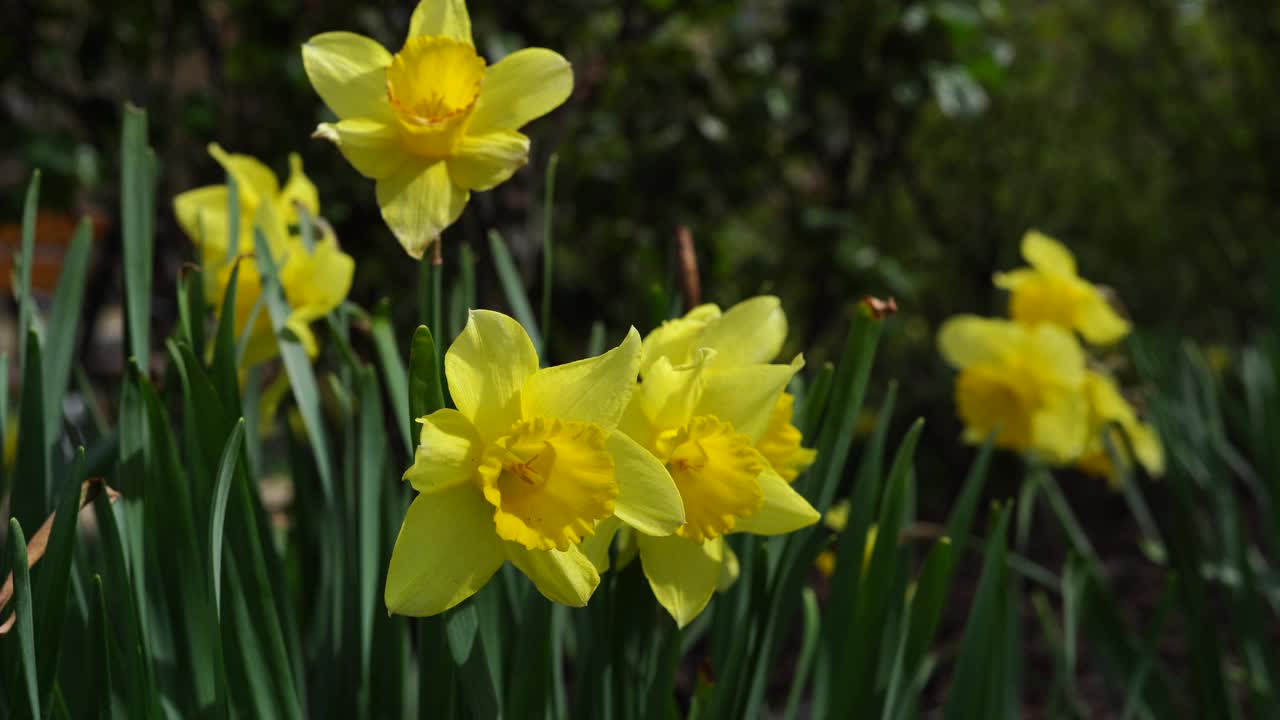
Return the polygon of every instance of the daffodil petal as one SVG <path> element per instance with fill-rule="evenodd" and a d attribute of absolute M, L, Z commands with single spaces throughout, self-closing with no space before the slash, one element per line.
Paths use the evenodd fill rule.
<path fill-rule="evenodd" d="M 1046 461 L 1056 464 L 1066 463 L 1078 457 L 1084 450 L 1088 440 L 1088 406 L 1079 391 L 1055 390 L 1043 394 L 1042 405 L 1031 418 L 1031 447 L 1043 455 Z"/>
<path fill-rule="evenodd" d="M 496 439 L 521 417 L 521 389 L 527 380 L 538 368 L 537 354 L 527 334 L 516 320 L 500 313 L 486 310 L 472 310 L 465 328 L 447 351 L 444 365 L 450 393 L 458 410 L 472 421 L 482 437 L 489 441 Z"/>
<path fill-rule="evenodd" d="M 599 582 L 599 574 L 591 559 L 577 546 L 571 545 L 567 551 L 551 550 L 530 550 L 515 542 L 506 542 L 505 546 L 507 558 L 522 572 L 533 581 L 539 592 L 552 601 L 574 607 L 584 607 Z"/>
<path fill-rule="evenodd" d="M 712 415 L 731 424 L 735 430 L 748 436 L 754 444 L 767 429 L 779 397 L 796 372 L 803 367 L 803 356 L 798 356 L 790 365 L 772 364 L 757 364 L 739 367 L 715 368 L 707 370 L 704 376 L 705 384 L 700 400 L 693 411 L 693 415 Z"/>
<path fill-rule="evenodd" d="M 469 135 L 463 138 L 452 157 L 447 160 L 450 176 L 455 184 L 469 190 L 486 191 L 507 180 L 528 162 L 530 141 L 525 135 L 513 130 L 502 130 L 480 135 Z"/>
<path fill-rule="evenodd" d="M 781 350 L 787 334 L 787 321 L 779 299 L 773 296 L 757 296 L 741 302 L 728 309 L 719 318 L 708 324 L 700 342 L 701 346 L 717 350 L 712 367 L 733 367 L 751 364 L 772 362 Z"/>
<path fill-rule="evenodd" d="M 635 387 L 639 364 L 641 341 L 638 333 L 633 327 L 619 346 L 599 356 L 536 371 L 526 380 L 520 395 L 524 417 L 543 416 L 592 423 L 610 431 L 616 427 Z"/>
<path fill-rule="evenodd" d="M 408 37 L 431 36 L 446 37 L 469 44 L 473 44 L 470 19 L 464 0 L 421 0 L 413 11 L 410 22 Z"/>
<path fill-rule="evenodd" d="M 1122 318 L 1099 291 L 1094 290 L 1091 297 L 1078 307 L 1075 325 L 1087 342 L 1097 345 L 1108 345 L 1119 341 L 1129 334 L 1131 327 L 1128 321 Z"/>
<path fill-rule="evenodd" d="M 313 217 L 320 213 L 318 190 L 304 172 L 301 157 L 296 153 L 289 153 L 290 174 L 287 181 L 281 190 L 279 196 L 282 214 L 292 222 L 297 220 L 297 204 L 305 208 Z"/>
<path fill-rule="evenodd" d="M 483 442 L 471 422 L 459 411 L 446 408 L 419 419 L 422 427 L 413 465 L 403 475 L 419 493 L 426 494 L 441 491 L 466 482 L 474 477 L 483 449 Z"/>
<path fill-rule="evenodd" d="M 609 548 L 615 535 L 622 526 L 620 520 L 616 517 L 609 517 L 597 523 L 594 534 L 582 540 L 579 547 L 592 563 L 598 574 L 602 574 L 609 570 L 610 564 Z"/>
<path fill-rule="evenodd" d="M 318 354 L 318 343 L 308 324 L 308 320 L 294 312 L 287 318 L 285 327 L 302 346 L 308 357 L 315 358 Z"/>
<path fill-rule="evenodd" d="M 665 357 L 661 357 L 650 367 L 642 385 L 636 391 L 644 417 L 648 418 L 657 428 L 672 428 L 684 426 L 693 416 L 695 408 L 699 406 L 704 391 L 706 366 L 715 352 L 704 349 L 697 352 L 693 363 L 676 367 Z"/>
<path fill-rule="evenodd" d="M 723 561 L 721 567 L 721 572 L 718 581 L 716 591 L 721 592 L 727 591 L 736 581 L 740 574 L 740 565 L 736 554 L 728 543 L 723 545 Z"/>
<path fill-rule="evenodd" d="M 753 515 L 738 520 L 734 532 L 748 532 L 760 535 L 775 535 L 788 533 L 813 524 L 820 520 L 820 515 L 807 500 L 761 459 L 766 467 L 757 479 L 764 498 L 763 503 L 759 511 Z"/>
<path fill-rule="evenodd" d="M 957 368 L 962 369 L 971 365 L 994 360 L 1009 352 L 1010 347 L 1020 342 L 1024 330 L 1011 322 L 961 314 L 947 320 L 938 332 L 938 343 L 941 353 L 948 363 Z"/>
<path fill-rule="evenodd" d="M 287 260 L 280 272 L 281 282 L 290 306 L 309 321 L 321 318 L 337 307 L 347 297 L 354 276 L 354 260 L 340 249 L 332 236 L 317 243 L 313 251 L 309 252 L 296 240 L 291 242 Z"/>
<path fill-rule="evenodd" d="M 503 546 L 493 529 L 492 509 L 475 486 L 463 485 L 446 491 L 419 496 L 412 502 L 398 535 L 389 566 L 384 596 L 388 612 L 411 616 L 426 616 L 438 614 L 456 605 L 478 591 L 503 564 Z"/>
<path fill-rule="evenodd" d="M 377 42 L 369 38 L 349 32 L 329 32 L 312 37 L 302 48 L 304 69 L 314 88 L 328 107 L 341 119 L 365 117 L 388 123 L 394 123 L 394 115 L 387 98 L 385 69 L 391 64 L 392 55 Z"/>
<path fill-rule="evenodd" d="M 420 259 L 428 246 L 438 239 L 439 235 L 460 216 L 469 198 L 469 192 L 454 185 L 449 176 L 447 165 L 443 160 L 426 163 L 407 161 L 393 175 L 377 180 L 376 195 L 382 217 L 410 256 Z"/>
<path fill-rule="evenodd" d="M 1040 232 L 1033 230 L 1026 233 L 1022 239 L 1021 252 L 1025 260 L 1034 268 L 1047 274 L 1068 277 L 1074 277 L 1077 273 L 1075 261 L 1068 249 L 1052 238 Z"/>
<path fill-rule="evenodd" d="M 482 90 L 468 128 L 469 133 L 480 135 L 500 130 L 516 130 L 529 122 L 550 112 L 567 100 L 573 90 L 573 70 L 567 60 L 551 50 L 540 48 L 527 48 L 513 53 L 487 69 Z"/>
<path fill-rule="evenodd" d="M 407 157 L 399 143 L 399 134 L 395 127 L 370 118 L 352 118 L 333 123 L 324 123 L 318 126 L 312 137 L 328 140 L 335 144 L 346 159 L 361 175 L 373 179 L 379 179 L 391 176 L 403 166 Z"/>
<path fill-rule="evenodd" d="M 1074 335 L 1070 332 L 1054 325 L 1042 324 L 1032 330 L 1033 351 L 1037 367 L 1051 374 L 1053 379 L 1077 391 L 1086 379 L 1086 357 L 1083 349 Z"/>
<path fill-rule="evenodd" d="M 718 585 L 722 570 L 724 542 L 722 537 L 698 543 L 681 536 L 653 537 L 638 533 L 637 538 L 642 567 L 657 600 L 671 615 L 682 629 L 706 607 Z"/>
<path fill-rule="evenodd" d="M 218 185 L 199 188 L 181 193 L 174 198 L 174 212 L 180 227 L 202 252 L 202 256 L 225 258 L 228 241 L 227 209 L 228 194 L 226 185 Z"/>
<path fill-rule="evenodd" d="M 1012 291 L 1029 283 L 1042 276 L 1038 271 L 1027 268 L 1021 268 L 1010 271 L 993 273 L 993 285 L 999 288 Z"/>
<path fill-rule="evenodd" d="M 608 437 L 607 448 L 614 460 L 619 493 L 615 501 L 615 515 L 628 525 L 648 535 L 670 535 L 684 523 L 685 515 L 680 495 L 669 472 L 656 457 L 627 436 L 615 431 Z"/>
<path fill-rule="evenodd" d="M 246 200 L 253 206 L 267 199 L 274 199 L 279 192 L 279 183 L 274 173 L 260 161 L 248 155 L 228 153 L 216 143 L 209 143 L 208 152 L 235 180 L 240 197 Z M 256 208 L 241 208 L 251 210 Z"/>
<path fill-rule="evenodd" d="M 693 309 L 683 317 L 665 321 L 645 337 L 643 342 L 641 364 L 641 374 L 645 374 L 655 361 L 660 357 L 667 357 L 672 365 L 681 365 L 689 362 L 694 352 L 700 344 L 701 337 L 709 322 L 720 316 L 720 308 L 713 304 L 704 304 Z"/>

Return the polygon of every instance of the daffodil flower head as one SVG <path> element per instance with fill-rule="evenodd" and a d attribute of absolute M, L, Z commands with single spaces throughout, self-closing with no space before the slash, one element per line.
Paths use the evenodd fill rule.
<path fill-rule="evenodd" d="M 1158 476 L 1163 474 L 1164 466 L 1163 447 L 1158 434 L 1152 426 L 1139 420 L 1136 409 L 1124 398 L 1112 377 L 1090 369 L 1085 378 L 1085 395 L 1088 401 L 1089 415 L 1088 422 L 1089 432 L 1087 445 L 1076 466 L 1093 475 L 1106 478 L 1115 489 L 1120 487 L 1123 476 L 1114 465 L 1107 449 L 1108 439 L 1126 468 L 1132 465 L 1134 455 L 1149 475 Z M 1133 445 L 1133 456 L 1128 452 L 1129 444 Z"/>
<path fill-rule="evenodd" d="M 384 597 L 390 612 L 415 616 L 438 615 L 476 592 L 508 560 L 533 581 L 543 595 L 564 605 L 583 606 L 594 591 L 607 558 L 607 545 L 619 520 L 650 535 L 671 535 L 686 520 L 676 486 L 661 462 L 616 428 L 635 388 L 641 343 L 634 328 L 620 346 L 596 358 L 540 370 L 532 341 L 516 321 L 497 312 L 473 311 L 464 330 L 445 355 L 445 374 L 457 409 L 443 409 L 418 420 L 423 425 L 414 463 L 404 475 L 418 492 L 404 520 L 391 559 Z"/>
<path fill-rule="evenodd" d="M 311 38 L 302 48 L 304 67 L 312 84 L 339 122 L 319 124 L 314 136 L 333 142 L 358 172 L 376 181 L 377 199 L 383 218 L 408 253 L 417 259 L 461 215 L 471 192 L 488 190 L 503 182 L 528 162 L 530 140 L 517 130 L 561 105 L 573 91 L 573 73 L 568 61 L 553 51 L 534 47 L 514 52 L 491 66 L 475 51 L 466 4 L 461 0 L 422 0 L 413 12 L 405 45 L 394 55 L 370 38 L 347 32 L 329 32 Z"/>
<path fill-rule="evenodd" d="M 316 188 L 303 171 L 301 160 L 295 153 L 289 156 L 290 174 L 283 186 L 269 168 L 251 156 L 228 153 L 215 143 L 208 150 L 235 182 L 238 217 L 229 217 L 229 185 L 215 185 L 184 192 L 173 199 L 178 223 L 200 252 L 206 296 L 214 300 L 218 311 L 234 274 L 237 278 L 233 325 L 238 338 L 248 329 L 248 340 L 242 365 L 247 368 L 276 356 L 278 347 L 269 315 L 260 302 L 261 279 L 256 265 L 254 231 L 261 230 L 280 273 L 280 281 L 292 312 L 286 324 L 312 357 L 318 352 L 318 345 L 308 324 L 328 314 L 346 298 L 352 282 L 355 262 L 339 248 L 336 237 L 326 223 L 317 221 L 321 235 L 309 249 L 296 230 L 303 210 L 317 219 L 320 208 Z M 234 242 L 230 236 L 233 225 L 237 228 Z"/>
<path fill-rule="evenodd" d="M 658 600 L 682 627 L 704 609 L 716 589 L 725 583 L 726 565 L 735 561 L 722 536 L 734 531 L 767 535 L 787 533 L 814 523 L 820 517 L 810 504 L 787 483 L 757 448 L 786 384 L 804 363 L 799 356 L 791 365 L 755 364 L 732 367 L 718 366 L 715 349 L 701 348 L 690 363 L 678 366 L 662 355 L 651 363 L 622 417 L 620 428 L 659 459 L 670 473 L 683 501 L 686 521 L 672 537 L 655 537 L 640 528 L 635 536 L 643 569 Z"/>
<path fill-rule="evenodd" d="M 995 430 L 997 446 L 1023 451 L 1031 451 L 1051 463 L 1067 463 L 1079 456 L 1087 436 L 1088 410 L 1084 396 L 1085 354 L 1073 334 L 1054 325 L 1044 324 L 1030 327 L 1009 321 L 962 315 L 948 320 L 939 331 L 938 343 L 945 360 L 960 371 L 955 387 L 956 410 L 965 425 L 964 438 L 969 443 L 981 443 Z"/>
<path fill-rule="evenodd" d="M 1023 236 L 1020 253 L 1030 266 L 994 275 L 995 286 L 1011 291 L 1009 312 L 1012 320 L 1029 325 L 1044 323 L 1056 325 L 1070 331 L 1078 331 L 1089 343 L 1103 345 L 1115 343 L 1130 333 L 1130 324 L 1117 313 L 1101 290 L 1078 275 L 1075 259 L 1065 246 L 1040 232 L 1030 231 Z"/>

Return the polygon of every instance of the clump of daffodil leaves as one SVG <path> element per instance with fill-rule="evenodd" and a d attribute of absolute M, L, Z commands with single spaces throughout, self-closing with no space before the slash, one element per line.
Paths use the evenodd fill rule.
<path fill-rule="evenodd" d="M 815 523 L 819 515 L 787 482 L 814 460 L 789 417 L 792 400 L 783 390 L 803 361 L 771 365 L 785 338 L 786 324 L 776 297 L 747 300 L 723 314 L 714 306 L 703 306 L 655 331 L 642 343 L 633 329 L 620 346 L 598 357 L 540 370 L 530 338 L 513 318 L 487 311 L 473 311 L 465 330 L 447 351 L 444 370 L 457 407 L 425 416 L 414 464 L 404 475 L 419 493 L 405 519 L 392 556 L 384 598 L 390 611 L 415 616 L 441 613 L 476 592 L 506 560 L 526 574 L 546 597 L 567 605 L 584 606 L 609 565 L 609 547 L 617 530 L 623 530 L 618 556 L 626 561 L 637 554 L 656 597 L 681 627 L 692 620 L 733 576 L 736 563 L 723 538 L 730 532 L 781 534 Z"/>
<path fill-rule="evenodd" d="M 329 32 L 311 38 L 302 48 L 302 59 L 311 84 L 339 121 L 319 124 L 314 136 L 333 142 L 357 171 L 376 182 L 376 198 L 385 221 L 409 255 L 418 258 L 462 212 L 472 191 L 486 191 L 507 180 L 528 161 L 530 142 L 518 129 L 563 104 L 573 90 L 572 66 L 559 54 L 543 48 L 522 49 L 489 66 L 473 45 L 469 15 L 463 0 L 423 0 L 413 11 L 405 44 L 394 55 L 374 40 L 349 32 Z"/>
<path fill-rule="evenodd" d="M 994 431 L 996 445 L 1031 454 L 1053 465 L 1072 465 L 1118 484 L 1120 476 L 1105 448 L 1108 437 L 1126 465 L 1133 463 L 1123 438 L 1133 445 L 1133 454 L 1149 474 L 1160 475 L 1164 468 L 1163 448 L 1153 427 L 1140 421 L 1136 410 L 1124 397 L 1112 376 L 1092 363 L 1076 334 L 1093 345 L 1112 345 L 1130 333 L 1130 324 L 1116 312 L 1101 289 L 1079 276 L 1074 257 L 1064 245 L 1038 231 L 1030 231 L 1023 237 L 1021 253 L 1030 266 L 994 275 L 994 285 L 1010 291 L 1010 320 L 961 315 L 948 320 L 939 331 L 938 344 L 945 359 L 960 371 L 955 384 L 956 409 L 965 426 L 964 440 L 977 444 Z"/>

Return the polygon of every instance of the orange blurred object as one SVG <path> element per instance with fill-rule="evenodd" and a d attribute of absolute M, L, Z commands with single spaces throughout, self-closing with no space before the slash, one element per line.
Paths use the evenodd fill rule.
<path fill-rule="evenodd" d="M 33 292 L 41 294 L 52 294 L 56 286 L 65 255 L 79 222 L 79 217 L 51 210 L 40 210 L 37 214 L 32 281 Z M 13 286 L 15 261 L 21 250 L 21 223 L 7 223 L 0 226 L 0 289 L 10 291 Z M 100 240 L 107 228 L 107 219 L 102 215 L 94 214 L 89 216 L 92 224 L 92 241 Z"/>

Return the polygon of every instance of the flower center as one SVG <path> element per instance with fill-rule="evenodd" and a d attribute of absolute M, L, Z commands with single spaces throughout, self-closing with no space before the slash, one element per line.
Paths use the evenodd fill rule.
<path fill-rule="evenodd" d="M 959 415 L 964 422 L 982 437 L 999 426 L 1001 431 L 996 443 L 1006 447 L 1025 450 L 1031 442 L 1031 417 L 1038 402 L 1032 380 L 1017 368 L 978 365 L 967 368 L 961 372 L 956 381 L 955 394 Z"/>
<path fill-rule="evenodd" d="M 658 456 L 666 459 L 666 465 L 679 491 L 685 508 L 686 522 L 677 533 L 698 543 L 713 539 L 733 530 L 738 519 L 755 514 L 763 504 L 763 495 L 757 479 L 763 467 L 747 436 L 735 432 L 731 425 L 711 416 L 698 416 L 683 428 L 663 432 L 657 439 Z"/>
<path fill-rule="evenodd" d="M 562 551 L 593 534 L 596 522 L 612 515 L 618 490 L 612 456 L 606 451 L 606 431 L 593 424 L 542 418 L 519 422 L 484 451 L 478 471 L 484 496 L 495 508 L 495 525 L 499 536 L 530 549 Z"/>
<path fill-rule="evenodd" d="M 409 39 L 402 50 L 395 55 L 386 72 L 388 98 L 396 115 L 402 140 L 410 151 L 424 157 L 436 159 L 448 157 L 465 130 L 465 126 L 478 98 L 485 73 L 485 62 L 470 44 L 443 37 L 422 36 Z"/>

